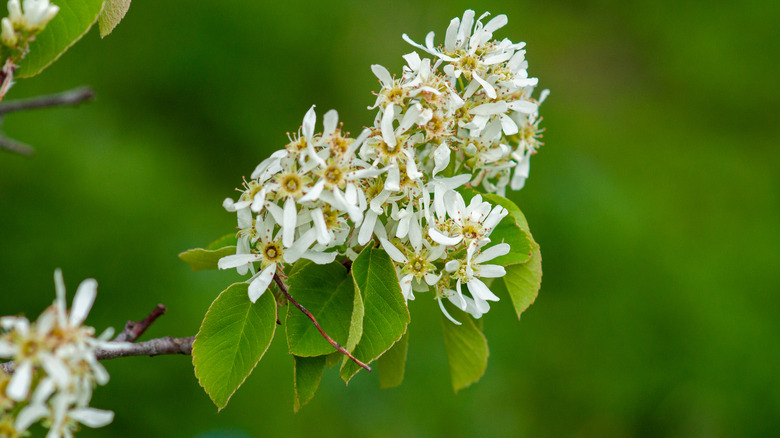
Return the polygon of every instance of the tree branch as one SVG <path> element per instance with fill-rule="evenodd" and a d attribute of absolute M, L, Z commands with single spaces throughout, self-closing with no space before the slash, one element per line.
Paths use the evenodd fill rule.
<path fill-rule="evenodd" d="M 190 355 L 195 337 L 175 338 L 168 336 L 137 343 L 132 343 L 145 332 L 148 327 L 167 311 L 166 306 L 159 304 L 140 322 L 128 321 L 123 331 L 108 344 L 114 344 L 107 348 L 97 349 L 95 353 L 97 359 L 101 360 L 133 356 L 153 356 L 167 354 L 179 354 Z M 9 374 L 14 373 L 15 363 L 11 361 L 0 364 L 0 369 Z"/>
<path fill-rule="evenodd" d="M 17 153 L 26 156 L 30 156 L 34 154 L 34 149 L 30 146 L 12 139 L 0 135 L 0 148 L 7 151 Z"/>
<path fill-rule="evenodd" d="M 27 99 L 21 99 L 3 103 L 0 103 L 0 115 L 16 111 L 42 108 L 55 106 L 68 105 L 76 105 L 84 101 L 93 99 L 95 95 L 94 91 L 88 87 L 81 87 L 70 90 L 50 95 L 39 96 Z"/>
<path fill-rule="evenodd" d="M 146 330 L 146 329 L 168 310 L 163 304 L 158 304 L 155 309 L 140 322 L 128 321 L 125 326 L 124 330 L 120 334 L 115 337 L 114 342 L 135 342 Z"/>
<path fill-rule="evenodd" d="M 96 359 L 101 360 L 133 356 L 153 356 L 171 354 L 191 355 L 192 347 L 195 337 L 175 338 L 168 336 L 137 343 L 133 342 L 140 337 L 167 309 L 164 305 L 159 304 L 140 322 L 128 321 L 123 331 L 108 344 L 114 344 L 107 348 L 96 349 Z M 275 274 L 273 278 L 289 301 L 309 318 L 320 333 L 334 348 L 368 371 L 372 371 L 371 367 L 356 358 L 328 335 L 324 331 L 311 313 L 291 296 L 279 276 Z M 12 361 L 0 364 L 0 369 L 9 374 L 14 372 L 16 364 Z"/>
<path fill-rule="evenodd" d="M 35 97 L 27 99 L 21 99 L 8 102 L 0 102 L 0 118 L 4 115 L 10 112 L 42 108 L 64 105 L 76 105 L 84 101 L 93 99 L 95 95 L 94 91 L 88 87 L 80 87 L 60 93 Z M 30 156 L 34 153 L 34 149 L 30 146 L 12 139 L 0 135 L 0 150 L 4 150 L 26 156 Z M 0 101 L 4 92 L 0 91 Z M 2 79 L 2 73 L 0 73 L 0 79 Z"/>
<path fill-rule="evenodd" d="M 122 357 L 139 356 L 153 356 L 171 354 L 191 355 L 192 347 L 195 337 L 175 338 L 168 336 L 137 343 L 111 341 L 111 344 L 117 344 L 111 348 L 96 350 L 95 355 L 98 360 L 104 360 Z M 15 362 L 11 361 L 0 364 L 0 369 L 8 374 L 12 374 L 15 369 Z"/>
<path fill-rule="evenodd" d="M 138 356 L 153 356 L 169 354 L 175 354 L 190 355 L 192 351 L 192 345 L 195 339 L 195 336 L 180 338 L 167 337 L 157 338 L 147 341 L 136 343 L 123 343 L 123 345 L 105 349 L 97 349 L 96 354 L 97 360 L 103 360 L 121 357 Z"/>
<path fill-rule="evenodd" d="M 372 371 L 371 367 L 356 358 L 328 335 L 324 331 L 318 323 L 313 315 L 305 307 L 300 304 L 290 295 L 278 274 L 274 274 L 274 280 L 290 302 L 309 318 L 320 333 L 335 349 L 349 358 L 361 367 L 368 371 Z"/>

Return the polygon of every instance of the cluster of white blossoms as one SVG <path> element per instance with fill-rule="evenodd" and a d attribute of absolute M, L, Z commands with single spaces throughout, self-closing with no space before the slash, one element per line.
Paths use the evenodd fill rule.
<path fill-rule="evenodd" d="M 457 189 L 468 186 L 504 196 L 507 186 L 514 190 L 522 188 L 529 173 L 530 156 L 541 146 L 538 107 L 548 93 L 545 89 L 537 100 L 531 96 L 538 80 L 527 76 L 524 43 L 493 39 L 493 32 L 507 24 L 506 16 L 500 15 L 483 24 L 486 14 L 475 20 L 473 10 L 450 22 L 443 45 L 434 46 L 434 32 L 427 34 L 424 47 L 404 35 L 404 39 L 430 56 L 423 58 L 415 52 L 403 56 L 407 63 L 400 77 L 394 77 L 382 65 L 371 66 L 382 86 L 371 109 L 377 111 L 374 124 L 353 138 L 341 130 L 335 109 L 325 113 L 322 133 L 315 133 L 316 115 L 313 107 L 305 114 L 300 130 L 287 145 L 259 164 L 242 189 L 238 201 L 228 198 L 222 206 L 238 215 L 237 253 L 220 259 L 220 269 L 237 268 L 242 275 L 251 272 L 249 296 L 254 303 L 268 287 L 276 274 L 283 275 L 282 267 L 303 258 L 321 264 L 355 257 L 366 245 L 381 245 L 395 263 L 403 296 L 413 301 L 415 292 L 432 291 L 446 317 L 458 324 L 441 303 L 445 298 L 477 319 L 490 309 L 488 301 L 499 301 L 483 280 L 506 275 L 503 266 L 486 263 L 511 251 L 507 243 L 491 242 L 490 234 L 508 213 L 504 207 L 492 205 L 477 194 L 467 204 Z"/>
<path fill-rule="evenodd" d="M 10 316 L 0 318 L 0 358 L 13 360 L 15 367 L 13 374 L 6 374 L 0 369 L 0 437 L 24 436 L 29 427 L 39 421 L 50 430 L 47 437 L 71 437 L 80 423 L 90 427 L 101 427 L 113 421 L 113 412 L 89 408 L 93 388 L 96 384 L 105 385 L 110 378 L 105 368 L 96 360 L 95 351 L 99 348 L 107 348 L 112 331 L 108 330 L 96 339 L 94 328 L 82 325 L 95 299 L 97 284 L 95 280 L 89 279 L 81 283 L 76 294 L 70 312 L 66 309 L 64 284 L 61 273 L 58 269 L 55 273 L 56 301 L 32 323 L 24 317 Z"/>

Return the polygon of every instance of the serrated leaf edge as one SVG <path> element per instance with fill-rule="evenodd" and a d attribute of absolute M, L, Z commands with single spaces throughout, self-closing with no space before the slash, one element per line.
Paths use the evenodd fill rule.
<path fill-rule="evenodd" d="M 219 297 L 232 287 L 243 282 L 239 282 L 231 285 L 220 293 L 211 304 L 205 315 L 198 332 L 193 343 L 193 347 L 192 360 L 194 373 L 199 384 L 201 386 L 212 401 L 218 408 L 218 412 L 225 408 L 236 391 L 243 385 L 246 380 L 252 373 L 264 355 L 269 349 L 275 335 L 276 324 L 273 324 L 273 329 L 271 335 L 271 340 L 262 352 L 254 365 L 232 392 L 228 396 L 223 406 L 220 407 L 219 405 L 205 387 L 197 373 L 197 366 L 195 363 L 195 345 L 199 340 L 198 334 L 199 335 L 205 321 Z M 276 305 L 274 305 L 274 311 L 277 316 L 278 314 L 278 310 Z M 251 309 L 251 304 L 249 308 Z"/>

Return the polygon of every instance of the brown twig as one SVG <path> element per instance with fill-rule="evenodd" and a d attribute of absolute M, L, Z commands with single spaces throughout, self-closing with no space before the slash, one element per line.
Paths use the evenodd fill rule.
<path fill-rule="evenodd" d="M 111 341 L 110 344 L 117 344 L 111 348 L 100 349 L 96 350 L 95 355 L 98 360 L 104 360 L 122 357 L 137 356 L 153 356 L 171 354 L 191 355 L 192 347 L 195 337 L 175 338 L 168 336 L 137 343 L 131 343 Z M 0 364 L 0 368 L 7 374 L 12 374 L 15 369 L 15 363 L 11 361 Z"/>
<path fill-rule="evenodd" d="M 0 115 L 16 111 L 42 108 L 65 105 L 76 105 L 84 101 L 93 99 L 95 95 L 94 91 L 88 87 L 80 87 L 74 89 L 54 94 L 34 97 L 27 99 L 19 99 L 8 102 L 0 103 Z"/>
<path fill-rule="evenodd" d="M 286 287 L 279 276 L 275 273 L 274 280 L 290 302 L 309 318 L 320 333 L 335 349 L 349 358 L 361 367 L 368 371 L 372 371 L 371 367 L 356 358 L 328 335 L 324 331 L 311 313 L 303 306 L 296 301 L 288 292 Z"/>
<path fill-rule="evenodd" d="M 34 154 L 34 149 L 30 146 L 12 139 L 0 135 L 0 149 L 26 156 L 30 156 Z"/>
<path fill-rule="evenodd" d="M 127 343 L 118 348 L 98 349 L 96 353 L 97 360 L 114 359 L 112 358 L 135 356 L 152 356 L 170 354 L 175 354 L 190 355 L 192 352 L 192 347 L 195 337 L 175 338 L 169 336 L 136 343 Z"/>
<path fill-rule="evenodd" d="M 143 320 L 138 322 L 130 321 L 127 322 L 124 329 L 113 341 L 116 342 L 135 342 L 157 318 L 164 314 L 168 309 L 162 304 L 158 304 Z"/>
<path fill-rule="evenodd" d="M 169 336 L 138 343 L 132 343 L 145 332 L 148 327 L 167 311 L 166 306 L 159 304 L 140 322 L 128 321 L 123 331 L 108 344 L 114 344 L 109 347 L 96 350 L 95 355 L 98 360 L 110 359 L 119 357 L 140 356 L 153 356 L 167 354 L 182 354 L 189 355 L 192 351 L 192 347 L 195 337 L 175 338 Z M 12 361 L 0 364 L 0 369 L 9 374 L 14 372 L 16 364 Z"/>
<path fill-rule="evenodd" d="M 82 102 L 93 99 L 95 94 L 91 88 L 85 87 L 78 88 L 55 94 L 34 97 L 27 99 L 20 99 L 7 102 L 0 102 L 0 117 L 10 112 L 42 108 L 65 105 L 76 105 Z M 22 155 L 29 156 L 34 153 L 34 149 L 30 146 L 12 139 L 0 135 L 0 150 L 4 150 Z M 0 73 L 0 101 L 8 87 L 3 78 L 13 77 L 7 75 L 8 63 L 7 63 Z"/>

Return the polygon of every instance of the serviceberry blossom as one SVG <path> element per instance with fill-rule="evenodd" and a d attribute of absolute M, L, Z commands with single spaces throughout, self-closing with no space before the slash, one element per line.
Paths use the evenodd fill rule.
<path fill-rule="evenodd" d="M 0 358 L 13 360 L 16 366 L 13 374 L 7 376 L 0 371 L 0 436 L 20 436 L 33 424 L 42 420 L 49 429 L 48 437 L 70 437 L 79 423 L 92 427 L 101 427 L 113 421 L 113 412 L 89 408 L 93 386 L 106 384 L 109 379 L 108 373 L 96 358 L 95 353 L 98 348 L 112 348 L 108 341 L 114 332 L 109 329 L 96 339 L 94 328 L 82 325 L 95 299 L 97 284 L 95 280 L 89 279 L 81 283 L 74 298 L 72 307 L 68 312 L 65 301 L 65 288 L 61 272 L 57 270 L 55 274 L 56 298 L 52 306 L 46 309 L 34 323 L 23 317 L 9 316 L 0 318 Z"/>
<path fill-rule="evenodd" d="M 508 243 L 490 241 L 492 233 L 509 212 L 475 194 L 467 203 L 461 191 L 466 187 L 503 196 L 508 188 L 521 189 L 529 174 L 530 157 L 542 146 L 539 107 L 549 91 L 533 96 L 539 80 L 528 75 L 524 44 L 494 39 L 493 34 L 508 23 L 504 14 L 486 21 L 488 13 L 476 18 L 470 9 L 447 26 L 443 44 L 436 45 L 431 31 L 420 45 L 404 34 L 403 38 L 420 51 L 403 55 L 406 64 L 397 78 L 381 65 L 370 66 L 381 86 L 370 109 L 375 111 L 373 124 L 354 138 L 342 130 L 335 109 L 323 114 L 322 132 L 317 132 L 317 115 L 313 106 L 305 113 L 301 126 L 284 147 L 259 164 L 244 183 L 237 200 L 228 197 L 222 206 L 238 215 L 237 252 L 219 260 L 220 269 L 237 269 L 241 275 L 249 274 L 249 298 L 253 303 L 268 289 L 275 275 L 283 276 L 285 268 L 302 258 L 321 264 L 353 259 L 367 246 L 382 247 L 394 263 L 403 298 L 414 301 L 416 293 L 432 292 L 445 316 L 458 325 L 441 302 L 445 299 L 477 319 L 490 309 L 488 302 L 499 300 L 484 280 L 505 276 L 504 266 L 485 263 L 510 252 Z"/>

